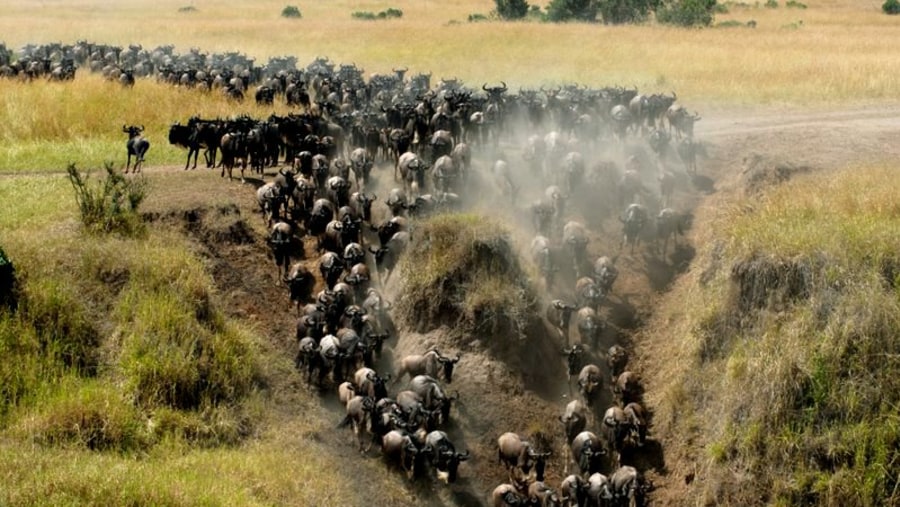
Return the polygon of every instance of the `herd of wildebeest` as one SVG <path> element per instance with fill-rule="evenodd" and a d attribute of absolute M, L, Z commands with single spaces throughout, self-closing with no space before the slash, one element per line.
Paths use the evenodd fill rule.
<path fill-rule="evenodd" d="M 695 175 L 702 144 L 694 140 L 693 123 L 701 118 L 678 103 L 675 94 L 640 94 L 636 88 L 568 86 L 511 91 L 505 83 L 472 89 L 457 79 L 442 79 L 432 87 L 430 74 L 407 75 L 407 68 L 367 78 L 356 65 L 336 65 L 322 56 L 300 69 L 294 57 L 273 58 L 264 66 L 238 53 L 211 55 L 196 49 L 179 56 L 170 45 L 147 51 L 136 45 L 125 48 L 81 42 L 71 45 L 27 46 L 16 57 L 0 45 L 0 76 L 67 80 L 83 67 L 133 88 L 135 76 L 223 95 L 238 103 L 250 89 L 257 103 L 286 102 L 292 112 L 268 117 L 190 118 L 171 124 L 168 142 L 188 150 L 184 169 L 195 168 L 202 150 L 206 166 L 232 178 L 235 167 L 254 176 L 257 200 L 270 232 L 268 240 L 281 279 L 296 306 L 297 367 L 308 384 L 337 394 L 347 413 L 340 426 L 352 426 L 361 453 L 377 445 L 388 462 L 404 471 L 411 481 L 430 473 L 451 484 L 471 452 L 458 450 L 446 431 L 456 398 L 447 391 L 461 354 L 445 355 L 435 347 L 388 362 L 381 354 L 384 342 L 398 338 L 384 290 L 422 220 L 431 214 L 458 211 L 485 201 L 525 218 L 533 238 L 526 248 L 542 279 L 534 282 L 545 290 L 546 322 L 563 351 L 570 383 L 581 395 L 566 405 L 559 418 L 575 471 L 555 487 L 543 480 L 551 451 L 512 431 L 497 436 L 497 456 L 510 478 L 491 492 L 492 505 L 640 505 L 649 484 L 630 460 L 647 440 L 648 415 L 642 406 L 639 377 L 628 369 L 628 353 L 620 343 L 604 344 L 604 307 L 618 278 L 617 258 L 643 250 L 662 259 L 689 216 L 670 207 L 677 184 Z M 586 250 L 594 228 L 611 227 L 621 227 L 621 241 L 606 254 L 590 259 Z M 127 126 L 127 173 L 133 156 L 137 173 L 150 147 L 141 126 Z M 304 250 L 303 237 L 315 237 L 316 264 Z M 378 373 L 378 366 L 394 363 L 394 373 Z"/>

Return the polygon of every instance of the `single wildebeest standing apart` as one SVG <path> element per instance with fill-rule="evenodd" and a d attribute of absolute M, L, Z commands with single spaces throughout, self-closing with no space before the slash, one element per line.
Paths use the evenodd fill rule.
<path fill-rule="evenodd" d="M 133 170 L 134 173 L 140 172 L 145 155 L 149 149 L 151 143 L 141 134 L 144 130 L 144 126 L 127 126 L 123 125 L 123 132 L 129 135 L 126 143 L 127 153 L 127 158 L 126 167 L 124 172 L 128 174 L 132 156 L 136 157 Z"/>

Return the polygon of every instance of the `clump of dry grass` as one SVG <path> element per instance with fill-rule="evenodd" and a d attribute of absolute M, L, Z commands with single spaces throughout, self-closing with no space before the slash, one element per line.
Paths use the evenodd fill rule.
<path fill-rule="evenodd" d="M 400 268 L 404 281 L 398 305 L 398 314 L 408 327 L 420 331 L 426 331 L 444 324 L 451 326 L 461 337 L 510 335 L 522 338 L 526 327 L 534 317 L 535 299 L 533 291 L 513 249 L 509 233 L 504 226 L 492 219 L 474 214 L 454 214 L 432 217 L 414 231 L 412 244 L 401 262 Z"/>
<path fill-rule="evenodd" d="M 878 166 L 799 176 L 756 197 L 745 197 L 718 218 L 701 217 L 720 238 L 719 246 L 697 256 L 698 271 L 679 281 L 656 318 L 662 327 L 648 330 L 641 355 L 649 360 L 647 377 L 656 426 L 668 453 L 694 455 L 679 466 L 698 472 L 690 501 L 748 505 L 773 504 L 887 505 L 898 502 L 900 420 L 896 415 L 900 342 L 900 299 L 897 294 L 897 238 L 900 233 L 900 213 L 894 196 L 900 189 L 890 169 Z"/>

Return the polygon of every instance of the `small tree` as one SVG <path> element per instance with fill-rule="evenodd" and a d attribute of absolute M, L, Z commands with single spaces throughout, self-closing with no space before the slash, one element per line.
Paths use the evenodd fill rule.
<path fill-rule="evenodd" d="M 895 15 L 900 14 L 900 0 L 886 0 L 882 6 L 883 12 L 890 15 Z"/>
<path fill-rule="evenodd" d="M 298 6 L 289 5 L 284 7 L 281 13 L 281 17 L 292 18 L 301 18 L 302 16 Z"/>
<path fill-rule="evenodd" d="M 515 20 L 524 18 L 528 13 L 530 6 L 526 0 L 495 0 L 497 14 L 501 19 L 508 20 Z"/>
<path fill-rule="evenodd" d="M 603 22 L 607 24 L 619 24 L 640 22 L 646 19 L 650 11 L 657 8 L 660 4 L 660 0 L 599 0 L 598 7 L 603 19 Z"/>
<path fill-rule="evenodd" d="M 552 0 L 547 6 L 547 20 L 553 22 L 578 21 L 592 22 L 596 21 L 598 10 L 598 6 L 595 0 Z"/>
<path fill-rule="evenodd" d="M 658 8 L 656 12 L 656 18 L 661 23 L 683 26 L 707 26 L 711 24 L 713 20 L 713 14 L 716 8 L 716 0 L 670 0 Z"/>

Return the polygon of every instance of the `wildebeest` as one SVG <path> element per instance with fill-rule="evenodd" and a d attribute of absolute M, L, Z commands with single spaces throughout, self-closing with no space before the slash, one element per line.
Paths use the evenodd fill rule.
<path fill-rule="evenodd" d="M 575 221 L 568 221 L 563 228 L 563 241 L 572 256 L 573 263 L 576 277 L 581 277 L 583 271 L 585 260 L 586 247 L 589 240 L 586 228 L 582 223 Z"/>
<path fill-rule="evenodd" d="M 673 103 L 665 113 L 669 126 L 670 133 L 673 133 L 678 140 L 684 137 L 689 138 L 693 138 L 693 131 L 694 123 L 702 118 L 697 114 L 690 114 L 685 107 L 677 103 Z"/>
<path fill-rule="evenodd" d="M 564 431 L 566 436 L 566 442 L 570 445 L 576 436 L 580 433 L 585 430 L 588 422 L 588 408 L 579 400 L 572 400 L 567 405 L 564 414 L 559 418 L 564 427 Z"/>
<path fill-rule="evenodd" d="M 360 147 L 353 150 L 349 156 L 350 164 L 353 171 L 357 188 L 361 190 L 368 187 L 369 176 L 374 163 L 372 154 L 365 148 Z"/>
<path fill-rule="evenodd" d="M 560 498 L 563 504 L 567 507 L 571 507 L 574 505 L 578 507 L 587 507 L 587 496 L 589 483 L 581 476 L 577 474 L 572 474 L 563 479 L 560 486 Z"/>
<path fill-rule="evenodd" d="M 506 432 L 497 439 L 498 451 L 498 461 L 506 467 L 512 479 L 517 480 L 528 476 L 533 466 L 536 472 L 536 479 L 542 481 L 547 458 L 550 456 L 550 452 L 538 452 L 534 450 L 532 444 L 513 432 Z"/>
<path fill-rule="evenodd" d="M 418 355 L 408 355 L 402 358 L 395 377 L 395 383 L 408 374 L 411 378 L 420 375 L 426 375 L 437 378 L 441 374 L 447 383 L 451 383 L 454 366 L 460 359 L 460 354 L 457 354 L 455 358 L 444 356 L 434 347 L 424 354 Z"/>
<path fill-rule="evenodd" d="M 382 285 L 387 284 L 391 274 L 408 246 L 410 238 L 409 233 L 405 231 L 401 231 L 393 234 L 390 240 L 376 249 L 372 247 L 369 248 L 370 252 L 374 255 L 377 268 Z"/>
<path fill-rule="evenodd" d="M 351 424 L 358 441 L 358 448 L 360 452 L 367 452 L 371 447 L 371 442 L 368 446 L 364 446 L 363 441 L 364 433 L 372 431 L 366 426 L 370 424 L 371 414 L 374 410 L 375 406 L 375 400 L 371 397 L 356 395 L 347 402 L 346 407 L 346 416 L 338 426 L 341 427 Z"/>
<path fill-rule="evenodd" d="M 640 204 L 632 203 L 626 210 L 623 217 L 619 218 L 623 225 L 623 240 L 620 249 L 628 243 L 631 247 L 631 253 L 634 253 L 634 249 L 637 245 L 639 241 L 639 236 L 647 222 L 648 218 L 647 208 Z"/>
<path fill-rule="evenodd" d="M 311 295 L 315 283 L 315 279 L 312 273 L 301 263 L 292 264 L 284 281 L 287 285 L 289 290 L 290 301 L 295 303 L 299 313 L 300 304 L 308 301 Z"/>
<path fill-rule="evenodd" d="M 268 241 L 277 265 L 280 269 L 278 280 L 286 280 L 287 278 L 291 261 L 292 228 L 289 223 L 283 221 L 279 221 L 272 225 Z"/>
<path fill-rule="evenodd" d="M 607 505 L 607 502 L 614 500 L 613 492 L 608 477 L 598 472 L 596 472 L 591 474 L 588 480 L 588 491 L 587 495 L 589 500 L 596 506 Z"/>
<path fill-rule="evenodd" d="M 628 361 L 628 352 L 618 344 L 611 346 L 607 352 L 607 363 L 611 376 L 611 380 L 614 382 L 617 377 L 624 371 Z"/>
<path fill-rule="evenodd" d="M 599 344 L 599 340 L 602 333 L 605 328 L 605 324 L 597 312 L 592 308 L 585 307 L 578 310 L 576 314 L 576 324 L 582 344 L 590 344 L 596 351 Z"/>
<path fill-rule="evenodd" d="M 128 174 L 131 163 L 132 156 L 135 157 L 133 172 L 136 173 L 141 171 L 141 166 L 144 161 L 144 158 L 150 146 L 150 142 L 142 135 L 145 127 L 131 125 L 129 126 L 123 125 L 123 132 L 129 135 L 126 143 L 127 155 L 126 167 L 124 172 Z"/>
<path fill-rule="evenodd" d="M 587 406 L 591 407 L 597 399 L 602 389 L 602 375 L 599 367 L 593 364 L 589 364 L 583 367 L 578 377 L 578 383 L 580 392 Z"/>
<path fill-rule="evenodd" d="M 531 504 L 537 507 L 559 507 L 561 503 L 560 497 L 556 490 L 546 484 L 541 480 L 537 480 L 529 485 L 528 493 Z"/>
<path fill-rule="evenodd" d="M 460 463 L 469 459 L 470 457 L 469 451 L 461 452 L 457 452 L 454 445 L 450 440 L 445 432 L 436 430 L 427 434 L 425 441 L 424 452 L 430 456 L 432 467 L 436 470 L 438 478 L 446 483 L 452 483 L 456 481 L 458 473 L 458 467 Z"/>
<path fill-rule="evenodd" d="M 386 460 L 390 462 L 397 463 L 406 474 L 408 479 L 412 480 L 419 474 L 423 465 L 425 457 L 425 453 L 421 452 L 414 439 L 408 433 L 396 430 L 391 430 L 382 439 L 382 453 Z"/>
<path fill-rule="evenodd" d="M 522 495 L 517 491 L 516 487 L 511 484 L 501 484 L 492 491 L 492 503 L 493 507 L 524 507 L 531 504 L 530 499 Z"/>
<path fill-rule="evenodd" d="M 576 309 L 576 307 L 561 300 L 554 300 L 547 306 L 546 313 L 546 318 L 558 331 L 567 347 L 569 343 L 569 326 L 571 315 Z"/>
<path fill-rule="evenodd" d="M 634 507 L 640 504 L 640 499 L 639 497 L 642 492 L 642 488 L 640 476 L 638 472 L 634 467 L 625 465 L 626 466 L 619 466 L 609 477 L 609 485 L 613 497 L 623 505 L 630 507 Z"/>
<path fill-rule="evenodd" d="M 554 274 L 558 269 L 554 265 L 550 240 L 546 237 L 542 235 L 537 235 L 532 240 L 530 249 L 532 260 L 538 268 L 544 278 L 546 287 L 549 289 L 552 285 Z"/>
<path fill-rule="evenodd" d="M 571 450 L 572 456 L 582 475 L 592 474 L 599 471 L 603 460 L 607 452 L 600 437 L 589 431 L 583 431 L 575 436 L 571 444 Z"/>
<path fill-rule="evenodd" d="M 684 235 L 684 216 L 673 209 L 668 207 L 661 210 L 656 217 L 657 249 L 659 250 L 658 242 L 661 240 L 662 244 L 661 254 L 665 257 L 669 241 L 670 237 L 677 251 L 677 235 Z"/>
<path fill-rule="evenodd" d="M 613 388 L 614 393 L 623 405 L 633 402 L 640 402 L 641 388 L 639 376 L 635 373 L 630 371 L 624 371 L 617 377 Z"/>
<path fill-rule="evenodd" d="M 409 390 L 414 392 L 422 398 L 424 406 L 430 410 L 440 409 L 440 421 L 445 424 L 449 419 L 452 402 L 458 399 L 459 393 L 454 396 L 447 395 L 439 385 L 436 378 L 426 375 L 418 375 L 413 377 L 409 384 Z"/>

